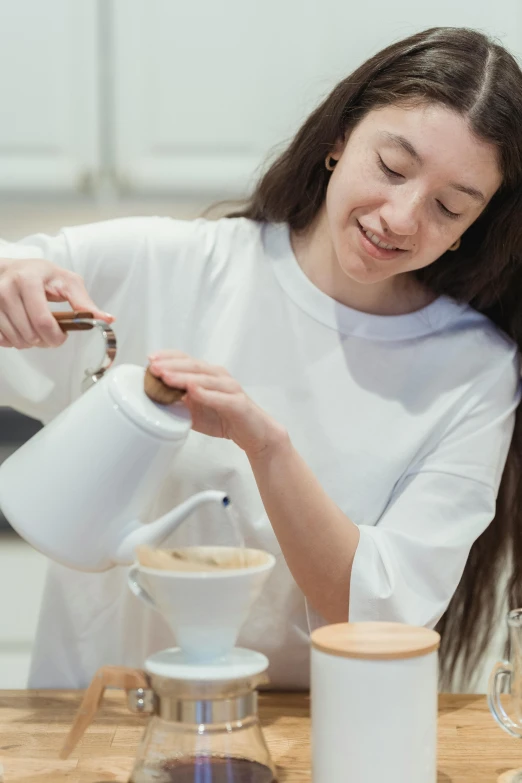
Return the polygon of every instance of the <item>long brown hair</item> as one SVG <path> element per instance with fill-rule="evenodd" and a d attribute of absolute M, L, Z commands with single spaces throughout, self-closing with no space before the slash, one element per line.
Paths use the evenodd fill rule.
<path fill-rule="evenodd" d="M 392 104 L 430 102 L 442 104 L 466 118 L 474 136 L 496 146 L 503 183 L 482 214 L 464 234 L 459 250 L 441 255 L 434 263 L 413 273 L 437 295 L 445 294 L 468 304 L 489 317 L 522 348 L 522 74 L 514 58 L 503 47 L 479 32 L 463 28 L 433 28 L 409 37 L 382 50 L 340 83 L 302 125 L 294 139 L 263 175 L 246 206 L 228 217 L 244 216 L 256 221 L 286 222 L 297 232 L 310 226 L 324 202 L 330 173 L 325 168 L 325 156 L 370 110 Z M 441 633 L 441 684 L 448 687 L 458 671 L 461 685 L 468 683 L 491 638 L 498 616 L 498 588 L 507 573 L 507 600 L 510 607 L 522 606 L 522 417 L 518 407 L 515 429 L 498 495 L 494 520 L 472 546 L 461 581 L 437 628 Z"/>

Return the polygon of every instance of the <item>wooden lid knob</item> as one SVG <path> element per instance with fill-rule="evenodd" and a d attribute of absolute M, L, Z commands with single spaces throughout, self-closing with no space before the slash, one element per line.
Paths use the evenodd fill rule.
<path fill-rule="evenodd" d="M 439 633 L 426 628 L 391 622 L 360 622 L 335 624 L 319 628 L 312 633 L 311 639 L 313 648 L 329 654 L 349 658 L 383 660 L 412 658 L 429 654 L 437 650 L 440 643 Z"/>
<path fill-rule="evenodd" d="M 144 383 L 144 390 L 147 396 L 153 401 L 160 404 L 167 405 L 172 404 L 182 399 L 187 390 L 173 388 L 168 385 L 162 380 L 152 374 L 148 367 L 145 372 Z"/>

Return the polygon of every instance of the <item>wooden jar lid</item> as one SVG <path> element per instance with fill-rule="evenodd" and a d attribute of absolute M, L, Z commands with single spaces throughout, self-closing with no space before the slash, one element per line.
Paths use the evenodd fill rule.
<path fill-rule="evenodd" d="M 437 650 L 440 643 L 440 636 L 437 632 L 425 628 L 390 622 L 360 622 L 358 623 L 344 623 L 325 626 L 315 630 L 311 637 L 313 648 L 330 655 L 350 658 L 380 660 L 403 659 L 426 655 Z"/>

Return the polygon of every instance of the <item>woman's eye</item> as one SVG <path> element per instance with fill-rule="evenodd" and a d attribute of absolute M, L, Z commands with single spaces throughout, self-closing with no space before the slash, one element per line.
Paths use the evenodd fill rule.
<path fill-rule="evenodd" d="M 392 178 L 403 178 L 403 175 L 391 169 L 384 163 L 383 159 L 379 155 L 378 157 L 379 165 L 382 171 L 388 176 Z"/>
<path fill-rule="evenodd" d="M 379 154 L 378 159 L 379 166 L 385 175 L 390 178 L 397 179 L 404 179 L 404 175 L 401 174 L 391 169 L 387 166 Z M 443 203 L 437 200 L 437 203 L 440 210 L 445 216 L 451 219 L 457 219 L 461 217 L 461 214 L 450 211 Z"/>
<path fill-rule="evenodd" d="M 461 213 L 455 213 L 446 208 L 440 201 L 437 201 L 439 207 L 443 214 L 452 219 L 457 219 L 461 217 Z"/>

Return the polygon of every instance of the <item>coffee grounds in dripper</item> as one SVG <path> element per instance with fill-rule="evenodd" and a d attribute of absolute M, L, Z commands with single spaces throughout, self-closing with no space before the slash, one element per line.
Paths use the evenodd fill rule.
<path fill-rule="evenodd" d="M 207 572 L 229 570 L 234 570 L 261 565 L 265 562 L 265 553 L 258 551 L 235 548 L 205 548 L 191 547 L 176 549 L 158 549 L 145 545 L 136 546 L 136 555 L 141 566 L 160 570 L 194 572 Z"/>

